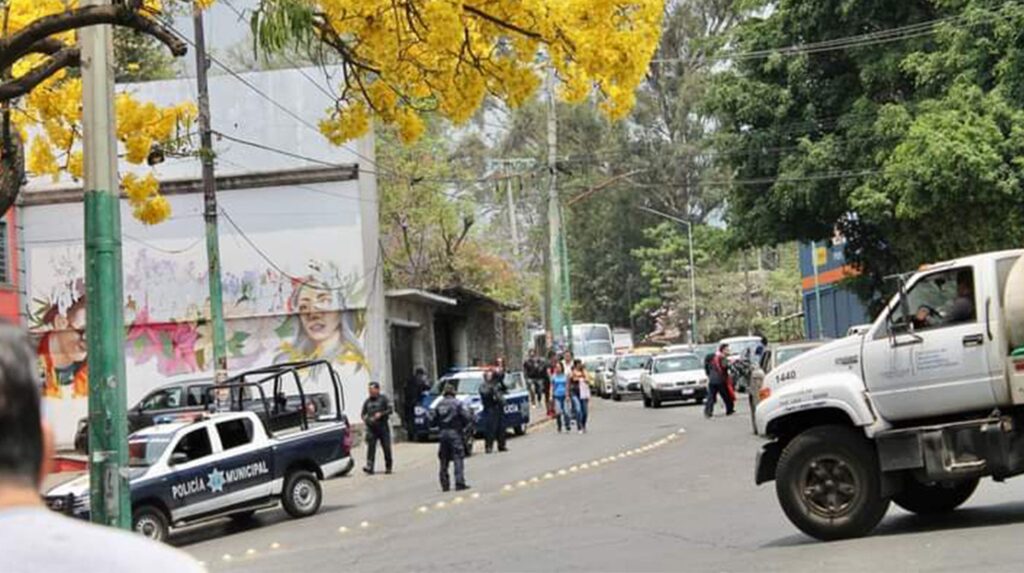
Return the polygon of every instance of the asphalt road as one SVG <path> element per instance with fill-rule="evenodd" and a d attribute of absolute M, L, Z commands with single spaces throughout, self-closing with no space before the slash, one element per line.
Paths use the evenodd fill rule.
<path fill-rule="evenodd" d="M 557 434 L 551 424 L 535 429 L 525 437 L 509 440 L 510 453 L 473 456 L 466 464 L 472 490 L 465 495 L 439 492 L 434 445 L 400 444 L 396 475 L 367 477 L 360 474 L 325 483 L 325 504 L 320 514 L 303 521 L 288 520 L 280 510 L 262 512 L 254 524 L 242 528 L 225 521 L 185 530 L 173 541 L 215 571 L 743 571 L 1019 571 L 1024 557 L 1024 479 L 1000 484 L 987 481 L 961 510 L 938 520 L 924 520 L 893 507 L 873 537 L 824 544 L 804 536 L 787 521 L 776 503 L 773 485 L 753 486 L 752 465 L 760 440 L 752 436 L 745 408 L 731 418 L 702 419 L 700 408 L 690 405 L 645 410 L 639 402 L 613 403 L 595 399 L 590 434 Z"/>

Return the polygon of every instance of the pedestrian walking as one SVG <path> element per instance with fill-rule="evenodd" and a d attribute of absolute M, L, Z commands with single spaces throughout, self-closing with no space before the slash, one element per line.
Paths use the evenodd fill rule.
<path fill-rule="evenodd" d="M 527 378 L 528 389 L 530 396 L 531 405 L 538 406 L 542 404 L 546 399 L 546 395 L 544 389 L 544 382 L 547 375 L 544 362 L 536 353 L 535 349 L 529 349 L 528 358 L 524 361 L 523 370 Z"/>
<path fill-rule="evenodd" d="M 40 399 L 40 381 L 37 359 L 26 334 L 16 327 L 0 322 L 0 544 L 5 573 L 65 571 L 99 572 L 142 571 L 149 573 L 199 573 L 206 570 L 189 555 L 166 544 L 149 540 L 141 535 L 69 517 L 45 507 L 39 493 L 47 473 L 47 464 L 54 454 L 53 434 L 41 412 Z"/>
<path fill-rule="evenodd" d="M 585 367 L 580 360 L 574 360 L 574 373 L 572 379 L 572 399 L 573 409 L 578 430 L 581 434 L 586 433 L 589 410 L 589 403 L 591 395 L 591 391 Z"/>
<path fill-rule="evenodd" d="M 555 409 L 555 413 L 558 432 L 561 433 L 564 425 L 566 431 L 570 433 L 571 429 L 570 419 L 567 410 L 567 398 L 569 381 L 562 363 L 558 362 L 554 365 L 551 385 L 551 392 Z"/>
<path fill-rule="evenodd" d="M 720 395 L 726 408 L 726 415 L 732 415 L 734 411 L 734 399 L 730 391 L 730 378 L 728 361 L 729 349 L 728 344 L 722 344 L 708 364 L 709 381 L 708 386 L 708 395 L 705 403 L 704 416 L 711 419 L 717 400 Z"/>
<path fill-rule="evenodd" d="M 455 398 L 456 392 L 454 385 L 448 384 L 444 387 L 442 399 L 430 414 L 439 429 L 439 447 L 438 454 L 440 470 L 439 475 L 441 490 L 447 493 L 450 489 L 449 466 L 454 463 L 455 490 L 459 491 L 469 489 L 465 479 L 464 468 L 465 449 L 464 444 L 464 438 L 467 428 L 473 424 L 473 418 L 469 411 L 462 402 Z"/>
<path fill-rule="evenodd" d="M 372 381 L 369 385 L 369 396 L 363 404 L 361 416 L 365 426 L 367 449 L 366 465 L 362 470 L 369 475 L 373 475 L 375 471 L 375 460 L 377 445 L 379 443 L 383 452 L 385 460 L 385 474 L 391 474 L 393 470 L 391 434 L 389 418 L 393 411 L 391 401 L 381 391 L 379 383 Z"/>
<path fill-rule="evenodd" d="M 504 372 L 502 362 L 499 358 L 498 366 L 485 372 L 484 381 L 479 391 L 483 408 L 482 414 L 485 421 L 485 453 L 492 453 L 496 442 L 499 452 L 508 452 L 506 445 L 506 429 L 504 423 L 504 411 L 506 388 L 504 382 Z"/>
<path fill-rule="evenodd" d="M 415 432 L 414 419 L 416 406 L 420 401 L 423 394 L 429 391 L 431 385 L 424 368 L 417 367 L 414 373 L 405 386 L 403 410 L 404 415 L 404 419 L 407 435 L 411 439 Z"/>

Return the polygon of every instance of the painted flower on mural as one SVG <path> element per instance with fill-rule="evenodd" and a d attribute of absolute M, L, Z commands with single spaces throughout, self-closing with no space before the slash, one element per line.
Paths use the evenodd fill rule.
<path fill-rule="evenodd" d="M 136 316 L 135 322 L 129 331 L 126 341 L 136 364 L 144 364 L 156 359 L 159 374 L 167 376 L 197 372 L 203 370 L 204 365 L 197 360 L 196 348 L 200 335 L 194 323 L 150 323 L 149 311 L 142 309 Z"/>

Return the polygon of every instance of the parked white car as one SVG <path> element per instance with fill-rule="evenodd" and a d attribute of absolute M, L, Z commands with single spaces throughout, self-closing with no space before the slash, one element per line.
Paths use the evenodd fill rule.
<path fill-rule="evenodd" d="M 641 390 L 644 406 L 658 408 L 666 401 L 674 401 L 694 400 L 698 404 L 703 402 L 707 394 L 708 378 L 703 365 L 703 360 L 694 353 L 677 353 L 655 356 L 652 360 L 650 366 L 641 376 Z"/>

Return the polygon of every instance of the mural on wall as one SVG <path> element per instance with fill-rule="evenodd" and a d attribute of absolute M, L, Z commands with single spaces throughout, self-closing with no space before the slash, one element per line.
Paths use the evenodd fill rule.
<path fill-rule="evenodd" d="M 88 394 L 88 372 L 85 334 L 86 304 L 84 279 L 66 281 L 54 288 L 52 293 L 45 299 L 36 299 L 37 309 L 30 315 L 33 329 L 39 338 L 37 351 L 43 376 L 43 386 L 42 393 L 44 398 L 85 398 Z"/>
<path fill-rule="evenodd" d="M 227 344 L 229 369 L 233 372 L 264 365 L 318 359 L 332 361 L 346 380 L 360 374 L 366 377 L 369 366 L 363 344 L 366 327 L 365 297 L 360 276 L 342 273 L 336 265 L 310 262 L 303 276 L 286 275 L 276 270 L 264 270 L 226 277 L 224 288 Z M 148 251 L 140 250 L 134 265 L 126 267 L 125 283 L 126 361 L 130 403 L 170 378 L 182 375 L 212 375 L 213 349 L 209 324 L 205 317 L 209 301 L 183 303 L 183 293 L 206 290 L 206 277 L 166 261 L 152 260 Z M 31 333 L 38 337 L 38 352 L 43 378 L 43 395 L 50 410 L 63 419 L 57 425 L 59 440 L 66 443 L 73 435 L 69 419 L 85 415 L 88 393 L 88 364 L 85 331 L 86 322 L 84 281 L 80 269 L 58 264 L 53 267 L 79 276 L 61 280 L 48 296 L 33 298 Z M 168 285 L 175 286 L 172 304 L 158 304 L 160 293 Z M 312 389 L 326 382 L 315 369 L 305 383 Z M 169 310 L 183 313 L 178 316 L 167 315 Z"/>

